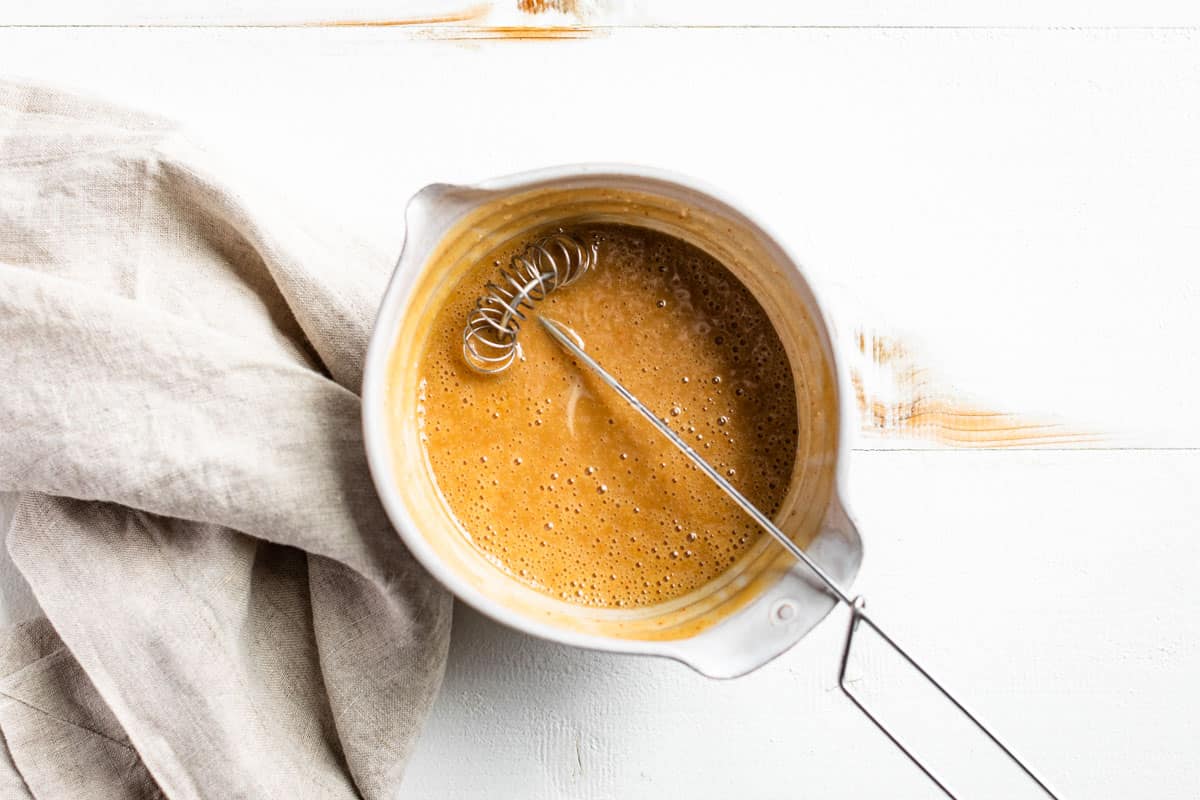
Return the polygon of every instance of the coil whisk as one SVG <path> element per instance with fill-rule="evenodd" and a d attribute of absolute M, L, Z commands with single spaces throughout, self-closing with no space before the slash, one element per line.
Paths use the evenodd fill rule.
<path fill-rule="evenodd" d="M 594 267 L 598 249 L 595 243 L 587 244 L 567 234 L 555 233 L 533 243 L 512 258 L 508 267 L 500 270 L 499 278 L 485 285 L 486 293 L 478 299 L 468 318 L 463 335 L 463 355 L 468 365 L 478 373 L 497 374 L 509 368 L 520 355 L 518 336 L 521 325 L 527 318 L 525 311 L 530 310 L 555 290 L 569 285 Z"/>

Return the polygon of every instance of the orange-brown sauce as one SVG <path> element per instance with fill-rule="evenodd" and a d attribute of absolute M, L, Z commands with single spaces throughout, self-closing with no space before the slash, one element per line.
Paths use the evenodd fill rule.
<path fill-rule="evenodd" d="M 532 235 L 493 253 L 459 284 L 450 301 L 437 313 L 421 363 L 421 436 L 440 491 L 469 539 L 495 566 L 534 589 L 570 602 L 601 607 L 650 605 L 682 596 L 719 577 L 761 536 L 753 522 L 618 396 L 573 362 L 531 318 L 519 333 L 524 358 L 498 377 L 474 374 L 462 357 L 462 332 L 470 309 L 508 260 L 538 236 Z M 798 433 L 795 389 L 784 349 L 758 302 L 722 265 L 697 248 L 669 236 L 630 226 L 592 225 L 566 229 L 567 234 L 599 246 L 596 269 L 538 304 L 538 310 L 576 329 L 594 357 L 726 475 L 755 505 L 772 514 L 784 498 L 792 474 Z"/>

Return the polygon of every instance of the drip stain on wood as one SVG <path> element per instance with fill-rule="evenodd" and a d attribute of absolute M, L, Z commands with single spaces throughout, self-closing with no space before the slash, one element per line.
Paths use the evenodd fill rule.
<path fill-rule="evenodd" d="M 539 14 L 549 12 L 556 12 L 568 14 L 577 13 L 578 7 L 576 0 L 518 0 L 517 4 L 518 10 L 530 14 Z"/>
<path fill-rule="evenodd" d="M 464 26 L 451 28 L 431 28 L 423 32 L 426 38 L 444 41 L 495 40 L 570 40 L 590 38 L 597 33 L 593 28 L 578 26 Z"/>
<path fill-rule="evenodd" d="M 850 376 L 863 431 L 872 436 L 909 438 L 962 448 L 1011 448 L 1085 444 L 1100 441 L 1096 434 L 1074 430 L 1050 418 L 1037 418 L 1018 413 L 990 409 L 966 400 L 952 388 L 942 383 L 916 358 L 905 344 L 894 337 L 859 329 L 855 335 L 856 352 L 851 360 Z"/>
<path fill-rule="evenodd" d="M 547 40 L 554 39 L 582 39 L 594 35 L 595 30 L 587 26 L 571 24 L 558 25 L 538 24 L 496 24 L 509 21 L 503 12 L 498 19 L 495 13 L 502 8 L 494 0 L 441 14 L 416 17 L 370 20 L 331 20 L 301 23 L 302 27 L 361 28 L 409 27 L 426 29 L 417 33 L 424 38 L 449 41 L 499 39 Z M 516 0 L 515 9 L 519 20 L 521 15 L 532 17 L 544 14 L 559 14 L 579 21 L 585 12 L 579 0 Z M 514 7 L 506 6 L 510 14 Z"/>
<path fill-rule="evenodd" d="M 492 9 L 488 3 L 465 8 L 461 10 L 440 15 L 379 20 L 334 20 L 305 23 L 304 27 L 362 27 L 366 28 L 441 25 L 478 21 L 484 19 Z"/>

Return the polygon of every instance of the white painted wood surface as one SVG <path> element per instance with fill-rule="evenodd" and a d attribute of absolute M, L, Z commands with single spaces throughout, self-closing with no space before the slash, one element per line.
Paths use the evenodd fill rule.
<path fill-rule="evenodd" d="M 1200 733 L 1200 593 L 1192 574 L 1200 560 L 1200 421 L 1195 414 L 1200 248 L 1200 51 L 1195 30 L 608 29 L 593 38 L 568 41 L 458 40 L 453 28 L 380 29 L 0 29 L 0 71 L 82 89 L 177 118 L 232 163 L 385 248 L 399 251 L 404 200 L 427 181 L 467 181 L 553 162 L 611 159 L 649 163 L 702 176 L 760 214 L 802 257 L 846 336 L 859 326 L 902 334 L 946 383 L 996 409 L 1057 417 L 1103 436 L 1083 449 L 914 452 L 909 440 L 863 439 L 851 459 L 853 503 L 866 539 L 867 561 L 859 586 L 879 615 L 1055 780 L 1067 798 L 1200 797 L 1200 766 L 1192 751 Z M 833 690 L 840 617 L 761 672 L 726 684 L 706 681 L 673 664 L 572 651 L 519 636 L 460 608 L 447 682 L 406 783 L 413 797 L 563 798 L 724 797 L 921 798 L 937 796 Z M 1141 10 L 1051 3 L 1010 9 L 1078 15 L 1062 24 L 1161 24 L 1154 3 Z M 901 676 L 892 664 L 872 660 L 860 668 L 863 686 L 893 687 Z"/>
<path fill-rule="evenodd" d="M 11 2 L 0 10 L 0 24 L 27 25 L 188 25 L 269 26 L 337 22 L 363 22 L 393 24 L 441 18 L 478 24 L 629 26 L 710 26 L 926 27 L 1166 27 L 1193 26 L 1200 23 L 1200 5 L 1183 0 L 1148 0 L 1136 4 L 1114 0 L 1017 0 L 1001 3 L 978 0 L 911 0 L 883 4 L 868 0 L 808 0 L 799 3 L 782 0 L 347 0 L 291 0 L 285 4 L 271 0 L 121 0 L 99 3 L 89 0 L 39 0 L 35 2 Z M 545 8 L 540 14 L 523 13 L 520 8 Z"/>

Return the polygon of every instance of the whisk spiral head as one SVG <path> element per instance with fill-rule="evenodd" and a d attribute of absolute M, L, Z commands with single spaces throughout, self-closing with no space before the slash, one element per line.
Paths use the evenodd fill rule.
<path fill-rule="evenodd" d="M 463 334 L 463 357 L 472 369 L 483 374 L 497 374 L 509 368 L 519 356 L 518 336 L 522 322 L 527 319 L 525 311 L 542 301 L 552 292 L 573 283 L 595 265 L 598 248 L 595 243 L 587 244 L 565 233 L 555 233 L 534 242 L 512 258 L 508 266 L 501 269 L 498 278 L 486 285 L 484 295 L 479 298 L 470 313 Z"/>

